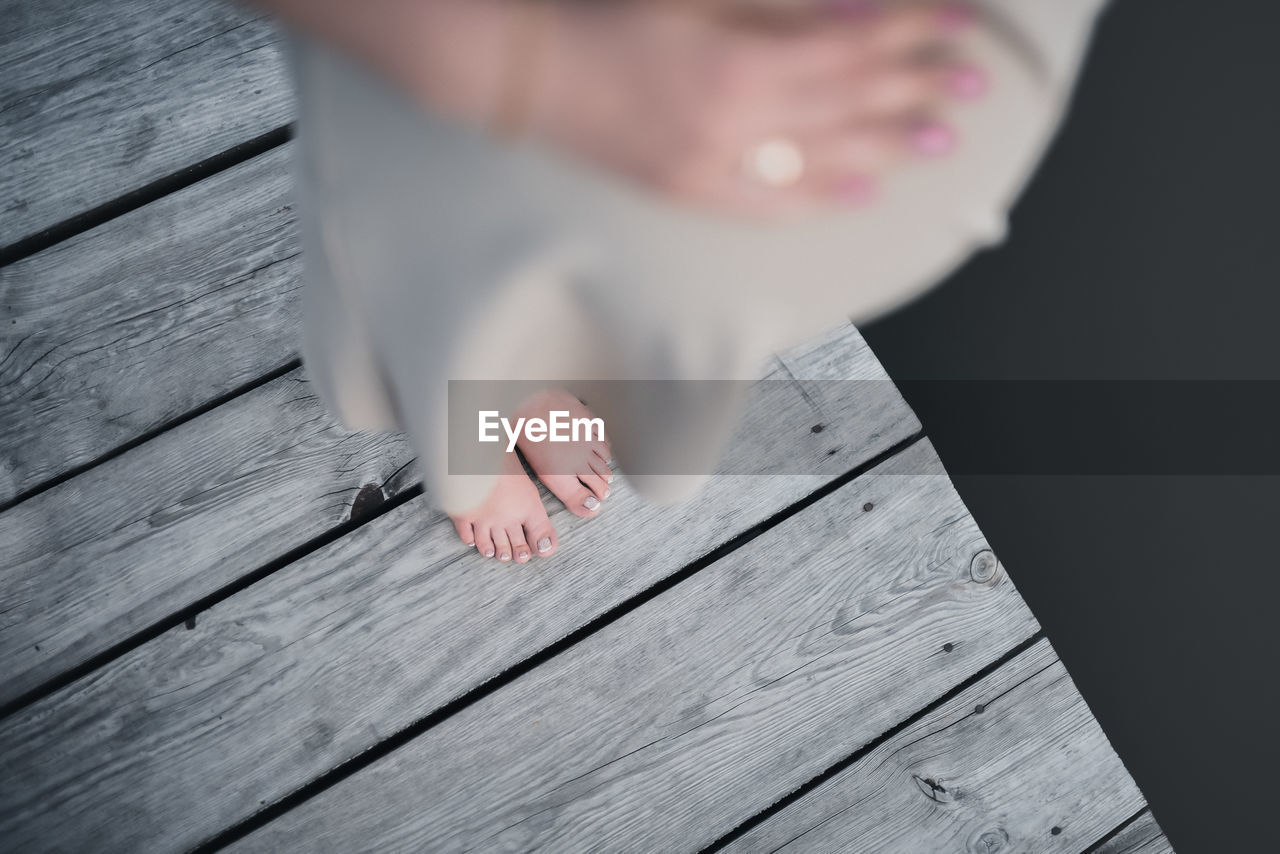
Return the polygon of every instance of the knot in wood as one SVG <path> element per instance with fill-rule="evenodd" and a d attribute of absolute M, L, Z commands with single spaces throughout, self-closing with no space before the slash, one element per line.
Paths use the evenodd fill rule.
<path fill-rule="evenodd" d="M 1002 827 L 983 831 L 971 838 L 968 844 L 967 849 L 970 854 L 996 854 L 1003 851 L 1008 847 L 1009 837 L 1006 831 Z"/>
<path fill-rule="evenodd" d="M 970 575 L 973 581 L 984 584 L 991 582 L 997 576 L 998 566 L 998 561 L 992 550 L 984 549 L 973 556 L 970 565 Z"/>
<path fill-rule="evenodd" d="M 353 502 L 350 512 L 349 519 L 354 521 L 366 517 L 376 510 L 388 498 L 379 484 L 366 484 L 360 488 Z"/>
<path fill-rule="evenodd" d="M 923 777 L 912 774 L 913 780 L 918 789 L 931 800 L 938 803 L 952 803 L 955 799 L 955 794 L 939 780 L 929 777 Z"/>

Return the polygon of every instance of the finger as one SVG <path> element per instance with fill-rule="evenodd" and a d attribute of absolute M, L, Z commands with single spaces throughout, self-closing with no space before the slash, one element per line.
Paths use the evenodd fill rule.
<path fill-rule="evenodd" d="M 776 118 L 780 134 L 810 135 L 873 120 L 882 120 L 897 115 L 926 113 L 933 109 L 943 97 L 945 78 L 938 69 L 915 63 L 883 65 L 862 75 L 845 75 L 805 87 L 797 87 L 792 96 L 778 105 L 786 112 Z"/>
<path fill-rule="evenodd" d="M 804 26 L 773 26 L 742 39 L 743 52 L 768 68 L 770 77 L 783 82 L 802 82 L 840 74 L 856 73 L 876 64 L 913 56 L 945 54 L 973 16 L 967 7 L 952 3 L 916 3 L 891 7 L 869 2 L 852 5 L 838 3 L 836 12 L 822 11 L 807 17 Z M 846 6 L 854 11 L 840 12 Z"/>
<path fill-rule="evenodd" d="M 859 51 L 871 58 L 881 60 L 945 50 L 949 42 L 966 29 L 974 15 L 969 7 L 955 3 L 919 3 L 881 10 L 861 20 L 857 35 Z"/>
<path fill-rule="evenodd" d="M 915 159 L 946 156 L 955 146 L 957 141 L 953 128 L 940 122 L 930 121 L 892 122 L 856 126 L 843 132 L 812 141 L 807 148 L 807 166 L 801 190 L 812 196 L 831 198 L 835 197 L 856 203 L 866 203 L 874 193 L 876 178 L 893 168 Z"/>

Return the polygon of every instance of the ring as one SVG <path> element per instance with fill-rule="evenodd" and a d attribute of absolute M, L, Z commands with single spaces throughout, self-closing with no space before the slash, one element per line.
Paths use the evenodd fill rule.
<path fill-rule="evenodd" d="M 744 156 L 744 167 L 747 174 L 760 183 L 773 188 L 780 188 L 792 185 L 798 181 L 804 172 L 805 165 L 803 156 L 799 148 L 792 142 L 784 138 L 774 138 L 763 141 L 748 149 Z"/>

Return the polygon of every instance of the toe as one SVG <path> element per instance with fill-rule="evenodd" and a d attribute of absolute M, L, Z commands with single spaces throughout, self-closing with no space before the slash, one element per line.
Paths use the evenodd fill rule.
<path fill-rule="evenodd" d="M 515 561 L 519 563 L 524 563 L 528 561 L 532 554 L 532 550 L 525 540 L 523 528 L 519 526 L 507 529 L 506 532 L 510 541 Z"/>
<path fill-rule="evenodd" d="M 607 463 L 596 458 L 592 458 L 588 463 L 591 470 L 601 478 L 606 485 L 611 484 L 613 477 L 612 471 Z"/>
<path fill-rule="evenodd" d="M 472 524 L 468 521 L 464 521 L 460 519 L 452 519 L 453 523 L 458 534 L 464 543 L 469 547 L 475 545 L 475 539 Z"/>
<path fill-rule="evenodd" d="M 540 512 L 535 516 L 525 520 L 523 526 L 527 542 L 532 544 L 535 554 L 542 557 L 548 557 L 553 554 L 558 546 L 558 539 L 556 533 L 545 512 Z"/>
<path fill-rule="evenodd" d="M 479 553 L 488 558 L 495 557 L 495 547 L 489 532 L 489 529 L 476 526 L 475 531 L 476 535 L 475 539 L 476 547 Z"/>
<path fill-rule="evenodd" d="M 608 497 L 610 491 L 608 485 L 603 478 L 593 472 L 588 472 L 578 475 L 579 481 L 584 485 L 601 501 Z"/>
<path fill-rule="evenodd" d="M 589 518 L 597 514 L 601 506 L 600 499 L 596 496 L 573 475 L 551 475 L 541 478 L 544 484 L 565 506 L 569 511 L 580 517 Z"/>
<path fill-rule="evenodd" d="M 500 561 L 510 561 L 512 557 L 511 545 L 505 530 L 496 527 L 491 530 L 490 534 L 494 543 L 497 559 Z"/>

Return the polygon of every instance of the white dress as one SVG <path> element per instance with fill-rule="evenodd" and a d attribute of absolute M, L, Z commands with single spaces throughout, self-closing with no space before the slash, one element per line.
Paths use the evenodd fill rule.
<path fill-rule="evenodd" d="M 980 24 L 963 37 L 992 80 L 991 91 L 947 116 L 961 138 L 955 153 L 889 175 L 873 206 L 782 224 L 748 224 L 688 210 L 540 147 L 503 142 L 424 111 L 370 72 L 319 43 L 297 39 L 292 55 L 300 105 L 296 167 L 305 277 L 303 359 L 322 396 L 346 425 L 354 429 L 408 431 L 432 501 L 452 514 L 469 510 L 489 492 L 498 459 L 463 468 L 449 454 L 449 380 L 527 380 L 579 389 L 593 381 L 749 379 L 770 353 L 803 341 L 849 318 L 864 321 L 924 292 L 976 250 L 1004 239 L 1007 212 L 1049 142 L 1064 112 L 1101 0 L 985 0 Z M 591 406 L 605 421 L 616 460 L 640 492 L 664 502 L 689 496 L 701 478 L 661 475 L 678 448 L 685 472 L 709 471 L 739 413 L 739 394 L 705 392 L 740 386 L 664 383 L 665 399 L 629 400 L 625 381 L 592 386 Z M 494 383 L 492 405 L 510 411 L 509 386 Z M 454 399 L 455 431 L 475 422 L 464 417 Z"/>

